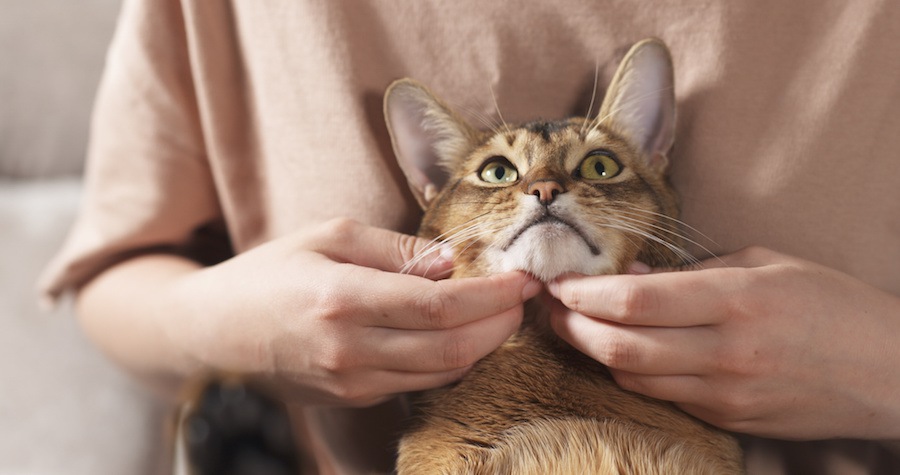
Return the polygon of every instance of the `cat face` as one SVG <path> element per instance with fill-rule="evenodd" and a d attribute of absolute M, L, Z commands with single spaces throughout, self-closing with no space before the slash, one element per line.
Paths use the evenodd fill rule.
<path fill-rule="evenodd" d="M 663 203 L 671 198 L 661 173 L 643 164 L 636 150 L 627 140 L 607 129 L 593 126 L 582 118 L 564 121 L 528 124 L 505 133 L 491 135 L 459 164 L 448 182 L 427 207 L 421 230 L 423 236 L 448 242 L 456 249 L 459 273 L 466 275 L 484 274 L 512 270 L 524 270 L 543 280 L 550 280 L 565 272 L 596 274 L 619 272 L 641 252 L 643 237 L 652 236 L 661 219 L 657 215 L 666 212 Z"/>
<path fill-rule="evenodd" d="M 575 118 L 550 122 L 536 122 L 484 132 L 472 128 L 424 87 L 407 79 L 393 84 L 386 97 L 386 113 L 398 159 L 425 213 L 419 235 L 452 245 L 456 255 L 455 276 L 478 275 L 521 269 L 547 282 L 566 272 L 597 274 L 621 272 L 636 258 L 655 264 L 672 264 L 678 257 L 672 218 L 676 211 L 675 197 L 665 178 L 674 120 L 674 100 L 671 85 L 671 62 L 664 46 L 655 40 L 636 45 L 621 64 L 597 119 Z"/>

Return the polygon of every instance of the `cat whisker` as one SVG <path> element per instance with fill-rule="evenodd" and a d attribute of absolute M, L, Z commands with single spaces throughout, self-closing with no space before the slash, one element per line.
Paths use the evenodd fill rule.
<path fill-rule="evenodd" d="M 467 115 L 476 119 L 488 130 L 494 135 L 499 135 L 501 132 L 501 126 L 505 126 L 505 124 L 488 115 L 481 112 L 474 108 L 468 107 L 459 107 L 458 109 L 462 111 Z"/>
<path fill-rule="evenodd" d="M 628 221 L 634 224 L 644 225 L 648 227 L 682 241 L 685 241 L 700 246 L 700 244 L 696 242 L 689 237 L 679 232 L 677 228 L 670 227 L 665 225 L 644 220 L 643 217 L 636 214 L 632 214 L 624 210 L 618 210 L 618 214 L 617 218 L 623 220 Z"/>
<path fill-rule="evenodd" d="M 447 206 L 474 205 L 502 205 L 507 203 L 502 200 L 491 201 L 487 200 L 472 200 L 470 201 L 458 200 L 453 202 L 443 203 L 442 206 Z"/>
<path fill-rule="evenodd" d="M 623 237 L 627 240 L 633 245 L 638 248 L 645 247 L 631 235 L 635 233 L 623 233 Z M 661 260 L 665 260 L 665 256 L 660 252 L 655 249 L 653 249 L 661 259 Z"/>
<path fill-rule="evenodd" d="M 475 263 L 480 261 L 483 256 L 487 253 L 493 250 L 498 250 L 502 248 L 501 244 L 495 240 L 489 240 L 481 251 L 471 260 L 469 264 L 461 268 L 461 270 L 467 270 L 471 264 Z M 462 252 L 468 251 L 475 242 L 473 242 L 464 248 Z M 491 234 L 496 234 L 492 230 Z"/>
<path fill-rule="evenodd" d="M 501 111 L 499 105 L 496 95 L 493 88 L 491 85 L 490 90 L 495 109 L 501 122 L 504 127 L 507 134 L 511 134 L 511 129 L 504 119 Z"/>
<path fill-rule="evenodd" d="M 591 116 L 597 93 L 597 89 L 599 73 L 599 60 L 595 64 L 595 69 L 594 80 L 592 90 L 592 94 L 588 109 L 585 117 L 588 118 Z M 589 121 L 586 119 L 582 124 L 579 134 L 583 140 L 585 136 L 585 128 Z"/>
<path fill-rule="evenodd" d="M 681 260 L 686 264 L 698 266 L 701 262 L 684 249 L 656 235 L 627 222 L 620 220 L 607 219 L 606 223 L 599 225 L 607 228 L 614 229 L 628 233 L 632 233 L 663 246 L 672 252 Z"/>
<path fill-rule="evenodd" d="M 501 247 L 492 240 L 483 240 L 480 238 L 494 236 L 502 229 L 506 228 L 511 222 L 515 221 L 515 217 L 502 217 L 498 218 L 495 214 L 489 212 L 476 217 L 475 219 L 483 217 L 489 214 L 493 215 L 490 222 L 479 222 L 460 230 L 445 238 L 443 244 L 447 245 L 453 248 L 458 255 L 465 255 L 475 245 L 479 243 L 485 244 L 485 247 L 470 263 L 460 269 L 466 270 L 471 263 L 478 262 L 483 254 L 491 249 Z"/>
<path fill-rule="evenodd" d="M 408 273 L 425 258 L 438 250 L 441 246 L 446 245 L 452 247 L 456 247 L 468 241 L 474 241 L 483 236 L 492 234 L 496 231 L 486 223 L 476 221 L 479 219 L 491 213 L 487 212 L 480 215 L 476 216 L 436 237 L 415 256 L 412 257 L 400 270 L 401 273 Z M 495 219 L 493 224 L 497 224 Z M 434 260 L 438 259 L 437 255 Z"/>
<path fill-rule="evenodd" d="M 661 213 L 656 212 L 635 207 L 630 207 L 617 210 L 622 214 L 631 216 L 631 219 L 641 222 L 640 218 L 645 217 L 641 213 L 657 218 L 663 218 L 674 224 L 687 229 L 697 234 L 702 238 L 708 241 L 718 248 L 718 244 L 713 240 L 695 228 L 680 220 Z M 707 254 L 710 258 L 714 258 L 724 265 L 727 264 L 706 246 L 685 234 L 664 226 L 651 225 L 653 228 L 671 235 L 695 246 Z M 626 218 L 626 216 L 620 216 L 620 218 Z"/>
<path fill-rule="evenodd" d="M 471 231 L 452 236 L 452 237 L 443 243 L 452 247 L 456 247 L 469 241 L 474 241 L 483 236 L 492 234 L 494 231 L 493 227 L 489 229 L 486 225 L 471 230 Z"/>
<path fill-rule="evenodd" d="M 665 214 L 632 206 L 628 206 L 628 211 L 638 212 L 651 215 L 659 218 L 666 219 L 675 223 L 698 235 L 712 244 L 718 246 L 718 243 L 698 229 L 681 220 Z"/>
<path fill-rule="evenodd" d="M 461 255 L 467 253 L 476 243 L 481 242 L 480 238 L 484 236 L 489 236 L 495 234 L 496 230 L 492 228 L 488 229 L 487 228 L 480 233 L 468 238 L 468 243 L 457 252 Z M 461 270 L 466 270 L 470 264 L 479 261 L 482 255 L 490 249 L 497 247 L 494 243 L 489 241 L 483 250 L 468 264 L 461 268 Z M 460 245 L 465 243 L 465 239 L 453 244 L 455 248 L 460 246 Z"/>
<path fill-rule="evenodd" d="M 474 217 L 459 225 L 443 233 L 430 241 L 430 243 L 426 246 L 401 267 L 400 273 L 407 273 L 426 257 L 439 249 L 446 241 L 451 240 L 458 236 L 470 231 L 480 225 L 481 223 L 473 222 L 489 213 L 487 213 Z"/>

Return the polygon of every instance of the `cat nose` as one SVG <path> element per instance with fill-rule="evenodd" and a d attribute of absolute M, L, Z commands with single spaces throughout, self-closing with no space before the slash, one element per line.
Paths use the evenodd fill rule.
<path fill-rule="evenodd" d="M 541 180 L 533 183 L 527 188 L 527 193 L 531 195 L 537 196 L 540 203 L 545 206 L 550 205 L 558 195 L 565 192 L 565 190 L 561 183 L 554 180 Z"/>

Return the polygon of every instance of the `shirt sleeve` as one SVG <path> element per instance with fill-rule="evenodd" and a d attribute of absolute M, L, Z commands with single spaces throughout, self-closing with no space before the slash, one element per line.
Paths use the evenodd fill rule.
<path fill-rule="evenodd" d="M 62 249 L 46 268 L 38 285 L 43 296 L 53 302 L 68 291 L 75 290 L 107 268 L 135 254 L 157 250 L 191 249 L 191 240 L 199 233 L 209 237 L 208 229 L 222 229 L 220 208 L 204 145 L 192 75 L 191 57 L 179 2 L 148 0 L 129 0 L 124 3 L 96 99 L 87 158 L 84 193 L 76 221 Z"/>

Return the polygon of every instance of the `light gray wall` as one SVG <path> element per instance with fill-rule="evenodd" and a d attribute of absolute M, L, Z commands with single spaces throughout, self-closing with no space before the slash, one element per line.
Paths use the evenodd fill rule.
<path fill-rule="evenodd" d="M 0 0 L 0 177 L 24 178 L 76 174 L 81 171 L 86 148 L 90 111 L 103 65 L 107 46 L 111 38 L 121 0 Z"/>

